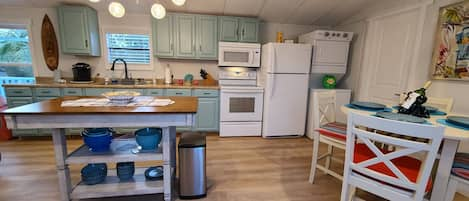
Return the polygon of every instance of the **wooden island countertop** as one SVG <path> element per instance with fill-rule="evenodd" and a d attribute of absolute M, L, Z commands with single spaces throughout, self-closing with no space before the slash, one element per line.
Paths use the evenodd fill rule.
<path fill-rule="evenodd" d="M 176 102 L 175 103 L 167 106 L 130 106 L 132 107 L 124 106 L 104 106 L 98 107 L 94 106 L 86 107 L 62 107 L 61 105 L 62 101 L 79 99 L 80 98 L 99 98 L 97 97 L 92 97 L 69 96 L 65 97 L 60 97 L 55 99 L 47 100 L 30 104 L 9 109 L 0 112 L 5 115 L 20 115 L 58 114 L 64 115 L 71 114 L 126 114 L 130 113 L 134 114 L 163 113 L 196 113 L 197 109 L 198 101 L 197 97 L 185 97 L 181 96 L 171 97 L 157 97 L 160 98 L 168 98 Z"/>

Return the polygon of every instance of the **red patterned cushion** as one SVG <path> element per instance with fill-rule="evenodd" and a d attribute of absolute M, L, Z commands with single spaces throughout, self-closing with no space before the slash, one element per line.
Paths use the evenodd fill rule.
<path fill-rule="evenodd" d="M 421 161 L 411 157 L 407 156 L 397 158 L 390 160 L 410 181 L 415 183 L 418 177 L 421 164 Z M 354 162 L 359 163 L 366 160 L 371 159 L 377 156 L 369 149 L 367 145 L 360 143 L 356 144 L 355 143 Z M 366 167 L 372 170 L 392 177 L 399 178 L 382 162 Z M 432 182 L 430 178 L 426 187 L 426 192 L 430 191 L 432 187 Z M 385 154 L 391 152 L 386 150 L 380 149 L 381 152 Z M 392 185 L 392 186 L 400 188 L 400 187 Z M 400 189 L 405 189 L 404 187 Z"/>
<path fill-rule="evenodd" d="M 322 126 L 318 129 L 316 130 L 322 135 L 345 141 L 346 139 L 346 131 L 347 125 L 339 122 L 331 122 L 333 123 L 328 123 Z"/>

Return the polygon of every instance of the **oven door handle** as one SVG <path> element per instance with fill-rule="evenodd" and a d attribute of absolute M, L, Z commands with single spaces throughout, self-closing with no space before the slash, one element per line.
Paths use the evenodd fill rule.
<path fill-rule="evenodd" d="M 223 89 L 221 93 L 223 94 L 221 95 L 225 94 L 229 94 L 232 93 L 239 94 L 254 93 L 262 93 L 262 90 L 245 90 L 229 89 Z"/>

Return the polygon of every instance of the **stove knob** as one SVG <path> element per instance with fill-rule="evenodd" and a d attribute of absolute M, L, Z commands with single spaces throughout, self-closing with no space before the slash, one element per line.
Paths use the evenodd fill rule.
<path fill-rule="evenodd" d="M 332 33 L 332 37 L 335 37 L 336 35 L 336 33 Z"/>
<path fill-rule="evenodd" d="M 331 34 L 329 32 L 325 32 L 324 36 L 325 35 L 327 37 Z"/>
<path fill-rule="evenodd" d="M 348 37 L 348 35 L 349 34 L 345 33 L 343 35 L 344 38 Z"/>

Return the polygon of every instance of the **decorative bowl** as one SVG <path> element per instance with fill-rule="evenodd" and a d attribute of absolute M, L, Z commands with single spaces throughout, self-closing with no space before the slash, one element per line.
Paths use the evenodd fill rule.
<path fill-rule="evenodd" d="M 90 134 L 86 132 L 86 130 L 81 133 L 83 138 L 84 143 L 89 147 L 90 151 L 95 152 L 104 152 L 109 151 L 111 142 L 112 142 L 112 134 L 110 131 L 106 131 L 101 133 L 96 133 Z"/>
<path fill-rule="evenodd" d="M 130 102 L 133 100 L 135 96 L 139 96 L 140 94 L 139 92 L 127 91 L 117 91 L 115 92 L 108 92 L 101 94 L 104 96 L 109 99 L 110 102 L 120 104 L 125 104 Z"/>
<path fill-rule="evenodd" d="M 158 146 L 160 143 L 162 136 L 162 132 L 161 128 L 143 128 L 136 131 L 135 130 L 135 134 L 136 140 L 138 145 L 141 146 L 142 150 L 155 150 Z"/>
<path fill-rule="evenodd" d="M 155 166 L 153 167 L 149 167 L 145 172 L 145 177 L 146 179 L 151 181 L 156 180 L 162 179 L 163 177 L 163 167 L 161 166 Z"/>
<path fill-rule="evenodd" d="M 82 168 L 81 173 L 81 178 L 83 183 L 87 185 L 92 185 L 100 183 L 104 181 L 107 175 L 107 165 L 104 163 L 96 163 L 94 164 L 89 164 Z"/>
<path fill-rule="evenodd" d="M 116 164 L 117 174 L 120 180 L 128 180 L 132 178 L 135 172 L 135 166 L 134 162 L 121 162 Z"/>

